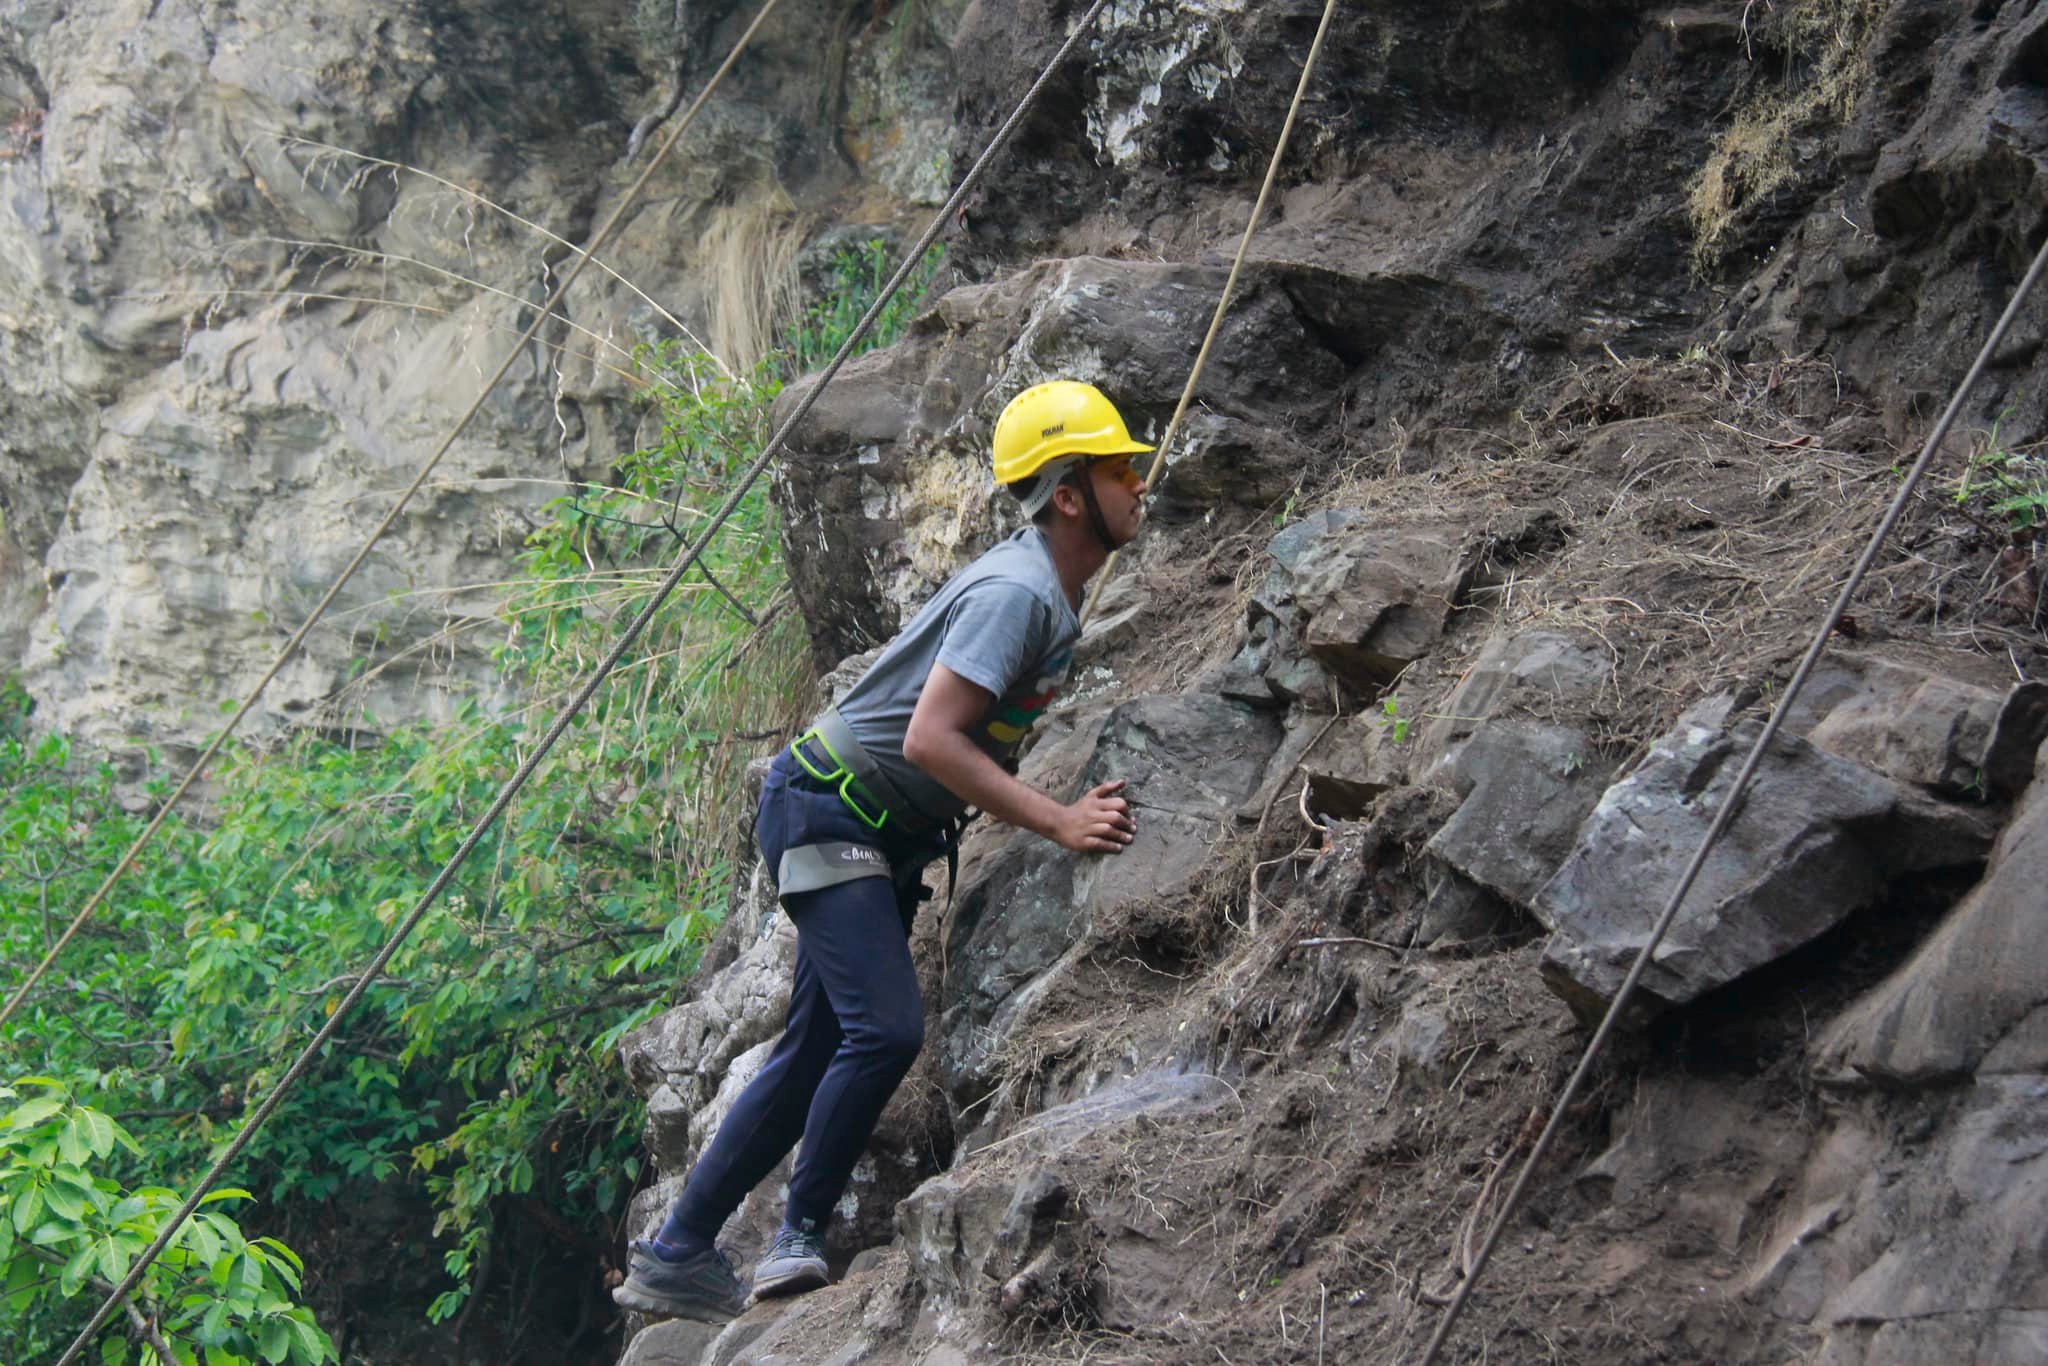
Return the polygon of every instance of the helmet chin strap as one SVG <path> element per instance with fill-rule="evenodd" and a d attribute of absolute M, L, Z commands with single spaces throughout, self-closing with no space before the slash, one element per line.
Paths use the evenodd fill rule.
<path fill-rule="evenodd" d="M 1119 547 L 1111 534 L 1093 487 L 1093 481 L 1090 475 L 1088 464 L 1085 460 L 1071 471 L 1069 477 L 1078 489 L 1086 510 L 1091 527 L 1106 554 L 1113 554 Z"/>

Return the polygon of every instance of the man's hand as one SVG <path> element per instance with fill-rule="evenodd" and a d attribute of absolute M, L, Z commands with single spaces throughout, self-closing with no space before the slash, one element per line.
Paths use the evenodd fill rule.
<path fill-rule="evenodd" d="M 1071 804 L 1062 808 L 1052 838 L 1063 847 L 1076 852 L 1118 854 L 1134 839 L 1135 821 L 1128 801 L 1114 794 L 1124 786 L 1122 779 L 1099 784 Z"/>

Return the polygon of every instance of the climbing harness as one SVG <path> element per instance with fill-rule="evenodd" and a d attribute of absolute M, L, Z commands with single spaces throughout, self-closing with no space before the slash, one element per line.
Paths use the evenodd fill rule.
<path fill-rule="evenodd" d="M 835 790 L 842 801 L 862 823 L 879 833 L 890 817 L 890 809 L 875 800 L 853 771 L 835 752 L 820 731 L 814 728 L 796 739 L 790 747 L 794 761 L 816 781 Z M 805 747 L 815 744 L 822 749 L 831 761 L 829 772 L 805 755 Z"/>
<path fill-rule="evenodd" d="M 1326 0 L 1322 15 L 1310 46 L 1263 181 L 1208 328 L 1167 427 L 1159 442 L 1145 481 L 1154 498 L 1170 472 L 1168 460 L 1172 440 L 1182 422 L 1237 285 L 1254 234 L 1266 208 L 1336 7 L 1336 0 Z M 1112 576 L 1120 551 L 1112 549 L 1079 616 L 1084 627 L 1096 608 Z"/>
<path fill-rule="evenodd" d="M 1635 959 L 1581 1059 L 1552 1107 L 1549 1119 L 1524 1161 L 1518 1176 L 1427 1347 L 1419 1366 L 1433 1366 L 1504 1230 L 1517 1211 L 1529 1183 L 1565 1119 L 1571 1103 L 1596 1061 L 1710 854 L 1740 810 L 1743 797 L 1767 749 L 1780 730 L 1881 549 L 1895 527 L 1970 393 L 2048 265 L 2048 240 L 2043 244 L 1933 430 L 1812 640 L 1779 701 L 1754 742 L 1725 799 Z"/>
<path fill-rule="evenodd" d="M 600 686 L 622 660 L 774 459 L 915 269 L 947 223 L 952 222 L 986 169 L 1038 102 L 1044 89 L 1108 5 L 1108 0 L 1094 0 L 988 144 L 822 372 L 752 462 L 687 552 L 680 556 L 652 596 L 508 780 L 474 826 L 319 1028 L 151 1243 L 138 1256 L 55 1366 L 73 1366 L 160 1256 L 335 1035 L 362 998 Z M 750 36 L 780 0 L 769 0 L 747 31 Z M 719 70 L 729 70 L 738 49 Z"/>
<path fill-rule="evenodd" d="M 791 756 L 811 779 L 834 791 L 864 826 L 880 834 L 887 826 L 912 839 L 941 843 L 948 871 L 946 907 L 949 911 L 957 889 L 960 836 L 977 814 L 970 811 L 950 820 L 937 820 L 924 813 L 875 762 L 835 708 L 827 708 L 814 726 L 790 745 Z M 838 849 L 819 857 L 806 851 L 826 846 L 800 846 L 785 852 L 777 881 L 782 891 L 809 890 L 843 880 L 846 855 Z M 825 755 L 825 764 L 805 752 L 813 744 Z M 832 871 L 826 872 L 817 867 L 821 857 Z"/>
<path fill-rule="evenodd" d="M 271 665 L 245 697 L 106 878 L 0 1010 L 0 1025 L 4 1025 L 129 869 L 339 595 L 478 414 L 491 393 L 523 355 L 536 336 L 637 203 L 647 185 L 781 0 L 766 0 L 761 9 L 587 247 L 578 252 L 575 265 L 551 293 L 472 402 L 356 554 L 283 647 Z"/>
<path fill-rule="evenodd" d="M 791 745 L 794 759 L 814 780 L 837 789 L 841 798 L 863 823 L 879 833 L 893 818 L 894 828 L 914 837 L 932 835 L 942 830 L 945 824 L 928 816 L 894 783 L 870 755 L 835 708 L 828 708 L 818 719 L 815 726 Z M 815 743 L 832 765 L 829 772 L 804 754 L 805 746 Z"/>

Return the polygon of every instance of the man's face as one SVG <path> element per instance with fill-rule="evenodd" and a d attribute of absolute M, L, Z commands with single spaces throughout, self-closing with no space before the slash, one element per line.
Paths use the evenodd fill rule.
<path fill-rule="evenodd" d="M 1123 455 L 1087 461 L 1087 469 L 1106 524 L 1118 547 L 1129 543 L 1138 533 L 1144 514 L 1144 496 L 1147 486 L 1133 464 L 1133 456 Z"/>

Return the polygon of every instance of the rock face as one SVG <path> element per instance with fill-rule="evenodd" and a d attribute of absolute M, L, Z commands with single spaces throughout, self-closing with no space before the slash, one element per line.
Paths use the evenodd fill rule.
<path fill-rule="evenodd" d="M 1459 807 L 1424 847 L 1439 868 L 1423 933 L 1425 942 L 1495 928 L 1499 922 L 1472 893 L 1532 911 L 1542 889 L 1572 849 L 1580 824 L 1597 803 L 1615 766 L 1580 719 L 1598 715 L 1603 691 L 1610 687 L 1610 663 L 1600 646 L 1557 632 L 1535 631 L 1488 641 L 1417 744 L 1431 780 L 1449 786 L 1462 797 Z"/>
<path fill-rule="evenodd" d="M 1229 1103 L 1229 1084 L 1211 1075 L 1155 1071 L 1106 1085 L 1084 1098 L 1042 1110 L 1005 1142 L 1003 1154 L 965 1160 L 945 1175 L 924 1183 L 899 1209 L 899 1227 L 915 1274 L 938 1308 L 978 1309 L 993 1295 L 1005 1313 L 1051 1316 L 1081 1311 L 1113 1331 L 1132 1331 L 1149 1321 L 1160 1299 L 1156 1278 L 1172 1260 L 1147 1247 L 1153 1241 L 1127 1226 L 1116 1236 L 1103 1234 L 1102 1211 L 1092 1211 L 1058 1174 L 1057 1157 L 1101 1143 L 1123 1125 L 1194 1120 Z M 1086 1243 L 1089 1274 L 1076 1278 L 1071 1268 Z"/>
<path fill-rule="evenodd" d="M 1140 841 L 1116 860 L 1079 860 L 1016 832 L 975 831 L 956 908 L 918 928 L 934 1048 L 885 1120 L 832 1234 L 841 1285 L 706 1334 L 670 1325 L 634 1339 L 636 1362 L 960 1361 L 1085 1354 L 1113 1331 L 1164 1361 L 1408 1357 L 1457 1272 L 1462 1213 L 1525 1144 L 1582 1040 L 1538 976 L 1588 1012 L 1607 998 L 1723 793 L 1764 698 L 1909 445 L 2032 254 L 2048 140 L 2048 12 L 2016 4 L 1649 6 L 1637 0 L 1393 1 L 1343 10 L 1153 514 L 1026 776 L 1055 793 L 1123 777 L 1140 804 Z M 206 0 L 0 0 L 0 669 L 21 662 L 42 722 L 106 745 L 192 742 L 270 655 L 473 392 L 472 384 L 639 170 L 673 95 L 696 87 L 749 16 L 728 5 L 233 7 Z M 2036 544 L 1928 501 L 1766 767 L 1648 983 L 1661 1013 L 1538 1178 L 1474 1312 L 1503 1359 L 1940 1362 L 2042 1356 L 2043 983 L 2030 967 L 2041 880 L 2044 683 Z M 848 367 L 775 475 L 790 576 L 822 666 L 884 640 L 947 574 L 1014 523 L 984 464 L 992 419 L 1017 388 L 1054 375 L 1098 381 L 1153 436 L 1175 404 L 1290 95 L 1311 16 L 1261 0 L 1113 5 L 957 223 L 943 293 L 898 346 Z M 271 698 L 266 724 L 384 725 L 494 687 L 480 642 L 497 604 L 484 592 L 561 482 L 602 477 L 640 435 L 620 353 L 691 331 L 734 353 L 759 346 L 758 311 L 717 303 L 782 257 L 935 199 L 1075 18 L 1039 0 L 858 9 L 793 0 L 625 225 L 606 276 L 578 288 Z M 636 1198 L 629 1233 L 652 1221 L 779 1027 L 791 943 L 755 880 L 685 1002 L 624 1045 L 660 1178 Z M 2037 299 L 1972 414 L 2018 451 L 2044 428 Z M 729 1229 L 750 1254 L 779 1210 L 770 1180 Z M 1998 579 L 1989 633 L 1957 601 Z M 352 660 L 390 666 L 343 695 Z M 517 209 L 537 234 L 444 181 Z"/>
<path fill-rule="evenodd" d="M 678 86 L 699 88 L 747 18 L 723 4 L 692 11 L 684 32 L 656 4 L 598 3 L 539 22 L 520 4 L 246 12 L 204 0 L 58 5 L 0 4 L 0 577 L 0 670 L 22 669 L 42 723 L 102 744 L 188 744 L 217 725 L 218 703 L 251 685 L 465 408 L 560 273 L 570 242 L 590 235 L 646 160 L 633 131 Z M 496 685 L 488 656 L 502 578 L 543 503 L 634 450 L 641 412 L 623 378 L 636 343 L 734 331 L 716 303 L 719 276 L 754 268 L 716 245 L 794 230 L 765 204 L 819 206 L 871 176 L 881 219 L 932 194 L 944 157 L 947 54 L 931 33 L 904 28 L 886 42 L 844 31 L 821 52 L 822 7 L 798 4 L 762 34 L 752 55 L 625 225 L 605 263 L 549 323 L 267 697 L 258 723 L 376 727 L 444 712 Z M 859 131 L 850 157 L 832 146 L 842 120 Z M 355 661 L 371 664 L 366 683 L 341 693 Z M 945 3 L 921 9 L 919 25 L 947 22 Z M 818 103 L 820 67 L 843 87 Z"/>
<path fill-rule="evenodd" d="M 1034 762 L 1028 780 L 1044 782 L 1085 743 L 1087 756 L 1076 777 L 1047 787 L 1067 799 L 1113 776 L 1127 783 L 1123 793 L 1137 808 L 1138 836 L 1116 859 L 1075 860 L 1043 840 L 1013 832 L 997 837 L 967 863 L 947 939 L 947 996 L 938 1043 L 940 1074 L 958 1111 L 975 1114 L 991 1106 L 992 1090 L 1015 1061 L 1017 1032 L 1035 1015 L 1059 1008 L 1067 994 L 1082 989 L 1086 960 L 1100 941 L 1109 914 L 1144 900 L 1180 898 L 1196 888 L 1210 849 L 1256 789 L 1280 736 L 1271 719 L 1223 699 L 1194 694 L 1177 698 L 1139 698 L 1124 704 Z"/>
<path fill-rule="evenodd" d="M 2048 1344 L 2042 1309 L 2043 1275 L 2037 1250 L 2048 1171 L 2040 1137 L 2048 1082 L 2036 1072 L 1980 1077 L 1940 1110 L 1901 1128 L 1871 1103 L 1850 1106 L 1817 1145 L 1756 1263 L 1749 1294 L 1776 1317 L 1821 1327 L 1825 1334 L 1818 1360 L 1844 1364 L 2032 1359 Z"/>
<path fill-rule="evenodd" d="M 615 0 L 539 24 L 517 3 L 253 15 L 199 0 L 141 10 L 124 0 L 54 6 L 15 0 L 0 11 L 0 493 L 0 660 L 22 663 L 46 723 L 104 740 L 190 741 L 270 655 L 468 399 L 479 371 L 619 194 L 663 127 L 652 116 L 702 81 L 748 17 L 723 3 L 683 10 Z M 1634 3 L 1443 6 L 1407 0 L 1337 20 L 1271 220 L 1182 446 L 1161 522 L 1283 500 L 1349 443 L 1393 443 L 1439 401 L 1499 413 L 1526 385 L 1575 357 L 1679 350 L 1704 324 L 1736 356 L 1828 348 L 1903 421 L 1999 303 L 1977 264 L 2014 277 L 2028 252 L 2013 217 L 2040 165 L 2038 19 L 2004 11 L 1978 22 L 1926 0 L 1810 23 L 1796 4 L 1761 21 Z M 487 690 L 488 591 L 554 481 L 601 477 L 634 444 L 639 415 L 613 368 L 634 344 L 693 332 L 724 344 L 746 330 L 715 306 L 718 282 L 762 274 L 754 251 L 804 213 L 873 222 L 938 195 L 952 167 L 980 148 L 1069 17 L 1040 5 L 923 5 L 875 25 L 799 0 L 775 20 L 623 230 L 607 277 L 580 286 L 299 664 L 280 683 L 262 721 L 384 725 Z M 791 472 L 791 507 L 863 508 L 881 531 L 795 524 L 793 533 L 888 570 L 806 580 L 826 662 L 885 635 L 941 569 L 940 544 L 999 531 L 975 457 L 1013 356 L 1110 382 L 1155 424 L 1171 401 L 1229 245 L 1293 86 L 1301 35 L 1252 4 L 1114 7 L 966 214 L 954 265 L 997 293 L 957 298 L 922 348 L 883 362 L 903 387 L 868 424 L 823 414 L 812 449 L 821 463 L 851 456 L 869 482 Z M 1801 155 L 1741 163 L 1750 108 L 1793 108 Z M 521 213 L 547 237 L 408 167 L 417 167 Z M 1716 295 L 1698 286 L 1686 255 L 1705 233 Z M 388 666 L 338 698 L 353 660 Z M 916 478 L 897 478 L 903 442 L 916 452 Z M 2023 397 L 2008 431 L 2039 418 Z"/>
<path fill-rule="evenodd" d="M 1819 1046 L 1824 1067 L 1846 1067 L 1873 1080 L 1894 1085 L 1927 1085 L 1987 1074 L 2048 1075 L 2048 964 L 2029 946 L 2042 927 L 2048 872 L 2048 786 L 2038 781 L 1993 850 L 1986 877 L 1938 931 L 1900 971 L 1837 1022 Z"/>
<path fill-rule="evenodd" d="M 812 410 L 778 479 L 778 497 L 787 510 L 784 545 L 822 667 L 891 637 L 907 615 L 957 567 L 962 549 L 987 545 L 1017 525 L 1013 506 L 996 497 L 987 462 L 987 436 L 1009 396 L 1043 379 L 1070 378 L 1096 383 L 1112 395 L 1136 435 L 1157 435 L 1174 404 L 1226 273 L 1214 267 L 1083 258 L 1030 268 L 1000 281 L 947 293 L 910 342 L 856 362 Z M 1299 476 L 1298 461 L 1258 430 L 1317 400 L 1341 371 L 1336 358 L 1318 344 L 1276 279 L 1249 280 L 1211 358 L 1210 370 L 1239 397 L 1233 417 L 1205 419 L 1177 460 L 1161 516 L 1198 516 L 1211 505 L 1201 498 L 1227 479 L 1232 503 L 1254 506 L 1283 497 Z M 778 417 L 789 412 L 804 390 L 794 385 L 778 403 Z M 1192 472 L 1185 488 L 1178 481 L 1182 457 Z"/>

